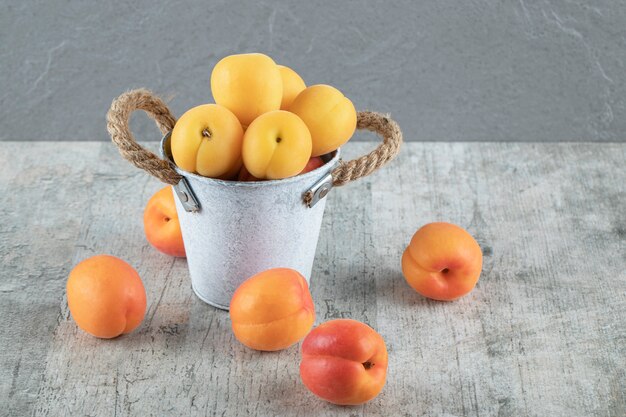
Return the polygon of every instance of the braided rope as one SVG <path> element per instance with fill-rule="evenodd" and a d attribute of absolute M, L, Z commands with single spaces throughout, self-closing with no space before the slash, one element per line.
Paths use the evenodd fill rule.
<path fill-rule="evenodd" d="M 358 112 L 357 125 L 357 129 L 365 129 L 379 134 L 384 140 L 378 147 L 368 154 L 347 162 L 342 162 L 332 172 L 334 186 L 340 186 L 370 174 L 383 166 L 398 154 L 402 140 L 402 133 L 397 123 L 385 115 L 374 112 L 365 111 Z"/>
<path fill-rule="evenodd" d="M 129 120 L 133 110 L 144 110 L 157 124 L 161 132 L 165 134 L 173 129 L 176 120 L 162 100 L 148 90 L 138 89 L 126 92 L 113 101 L 107 115 L 107 130 L 122 156 L 137 167 L 146 171 L 167 184 L 175 185 L 180 181 L 181 177 L 173 168 L 170 163 L 162 159 L 136 142 L 129 128 Z"/>

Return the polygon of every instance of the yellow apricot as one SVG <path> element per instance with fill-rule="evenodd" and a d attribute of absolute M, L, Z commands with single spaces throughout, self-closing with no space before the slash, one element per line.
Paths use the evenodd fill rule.
<path fill-rule="evenodd" d="M 234 113 L 242 124 L 247 126 L 257 117 L 266 112 L 280 109 L 283 92 L 283 81 L 278 67 L 271 58 L 263 54 L 252 53 L 227 56 L 216 64 L 211 75 L 211 88 L 215 102 L 227 108 Z"/>
<path fill-rule="evenodd" d="M 305 123 L 309 129 L 313 143 L 312 156 L 320 156 L 335 150 L 347 142 L 352 136 L 356 128 L 357 117 L 355 108 L 351 101 L 335 88 L 327 85 L 314 85 L 303 90 L 295 99 L 289 108 L 290 111 L 298 115 Z"/>
<path fill-rule="evenodd" d="M 241 150 L 243 138 L 243 129 L 236 116 L 225 107 L 215 104 L 205 104 L 190 109 L 176 122 L 171 137 L 171 150 L 174 161 L 178 167 L 186 171 L 199 174 L 207 177 L 218 178 L 238 171 L 241 163 Z"/>
<path fill-rule="evenodd" d="M 306 85 L 302 78 L 292 69 L 282 65 L 277 65 L 281 74 L 283 86 L 283 95 L 280 110 L 287 110 L 298 94 L 306 88 Z"/>
<path fill-rule="evenodd" d="M 304 122 L 296 115 L 286 111 L 278 110 L 263 114 L 253 121 L 248 127 L 244 135 L 242 155 L 244 164 L 249 173 L 260 179 L 280 179 L 298 175 L 306 166 L 310 158 L 312 145 L 310 133 Z"/>

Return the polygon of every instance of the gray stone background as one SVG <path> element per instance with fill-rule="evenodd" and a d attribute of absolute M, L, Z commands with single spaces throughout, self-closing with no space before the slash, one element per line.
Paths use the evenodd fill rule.
<path fill-rule="evenodd" d="M 615 0 L 504 0 L 396 1 L 392 2 L 311 0 L 298 2 L 178 1 L 146 0 L 94 2 L 82 0 L 2 0 L 0 22 L 0 140 L 108 140 L 104 116 L 112 99 L 126 89 L 145 86 L 168 98 L 176 116 L 191 107 L 211 100 L 209 77 L 212 66 L 226 54 L 261 51 L 298 71 L 308 84 L 327 83 L 337 87 L 353 100 L 357 108 L 388 112 L 400 122 L 407 140 L 460 141 L 623 141 L 626 133 L 626 3 Z M 134 118 L 133 127 L 138 139 L 159 139 L 157 129 L 143 116 Z"/>

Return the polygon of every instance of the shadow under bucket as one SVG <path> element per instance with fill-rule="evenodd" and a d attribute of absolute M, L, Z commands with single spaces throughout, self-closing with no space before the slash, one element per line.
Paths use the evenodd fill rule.
<path fill-rule="evenodd" d="M 218 308 L 227 309 L 235 289 L 247 278 L 264 270 L 275 267 L 287 267 L 298 270 L 309 282 L 328 191 L 333 187 L 341 186 L 370 174 L 390 161 L 398 154 L 402 140 L 401 128 L 388 116 L 373 112 L 357 112 L 357 129 L 367 130 L 377 133 L 384 140 L 372 152 L 347 162 L 340 162 L 338 150 L 324 157 L 326 164 L 305 174 L 281 180 L 250 182 L 225 181 L 200 176 L 178 169 L 172 160 L 169 137 L 176 120 L 163 101 L 148 90 L 139 89 L 126 92 L 114 100 L 107 115 L 107 129 L 113 142 L 126 160 L 165 183 L 173 186 L 176 196 L 175 200 L 183 236 L 193 289 L 200 299 Z M 136 142 L 129 128 L 130 115 L 136 110 L 143 110 L 156 122 L 164 137 L 161 143 L 161 158 Z"/>
<path fill-rule="evenodd" d="M 309 207 L 302 199 L 306 192 L 328 182 L 328 190 L 332 185 L 331 171 L 339 161 L 340 149 L 322 157 L 326 164 L 310 172 L 285 179 L 247 182 L 227 181 L 205 177 L 184 171 L 174 165 L 174 169 L 185 179 L 173 187 L 176 195 L 175 200 L 183 237 L 193 290 L 199 298 L 209 304 L 222 309 L 228 309 L 231 297 L 239 285 L 248 278 L 267 269 L 281 267 L 291 268 L 301 273 L 309 282 L 326 201 L 326 190 L 317 202 Z M 170 133 L 161 140 L 161 157 L 173 163 L 170 147 Z"/>

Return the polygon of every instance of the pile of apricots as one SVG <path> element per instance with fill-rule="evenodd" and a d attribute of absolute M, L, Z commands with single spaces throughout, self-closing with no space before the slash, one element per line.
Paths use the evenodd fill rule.
<path fill-rule="evenodd" d="M 176 123 L 171 135 L 171 151 L 175 164 L 183 170 L 203 176 L 225 180 L 251 181 L 283 179 L 313 170 L 323 164 L 322 156 L 334 151 L 349 140 L 356 129 L 357 117 L 354 104 L 337 89 L 328 85 L 315 85 L 307 87 L 302 78 L 292 69 L 275 63 L 268 55 L 256 53 L 227 56 L 217 63 L 211 74 L 211 89 L 215 103 L 199 105 L 185 112 Z"/>
<path fill-rule="evenodd" d="M 172 133 L 172 153 L 176 164 L 184 170 L 215 178 L 245 181 L 284 178 L 315 169 L 324 163 L 319 157 L 338 148 L 350 138 L 355 129 L 356 113 L 351 102 L 330 86 L 306 87 L 300 77 L 289 68 L 278 66 L 267 56 L 259 54 L 227 56 L 217 64 L 211 77 L 211 85 L 216 104 L 207 104 L 191 109 L 178 120 Z M 315 395 L 334 404 L 355 405 L 370 401 L 380 393 L 386 382 L 388 355 L 384 338 L 368 325 L 352 319 L 331 320 L 315 326 L 315 305 L 306 280 L 299 272 L 288 268 L 273 268 L 251 276 L 236 289 L 230 303 L 231 328 L 235 339 L 250 349 L 272 351 L 286 349 L 302 341 L 300 351 L 300 374 L 303 384 Z M 82 261 L 71 271 L 66 285 L 68 306 L 75 323 L 87 333 L 100 338 L 112 338 L 132 332 L 142 323 L 146 309 L 146 293 L 139 274 L 125 261 L 109 255 L 98 255 Z M 466 295 L 476 286 L 482 270 L 482 252 L 476 240 L 461 227 L 448 223 L 438 222 L 424 225 L 413 236 L 399 261 L 404 277 L 409 286 L 422 295 L 435 300 L 450 301 Z M 171 256 L 185 257 L 185 250 L 172 189 L 169 185 L 153 195 L 144 209 L 144 230 L 148 242 L 159 251 Z"/>

